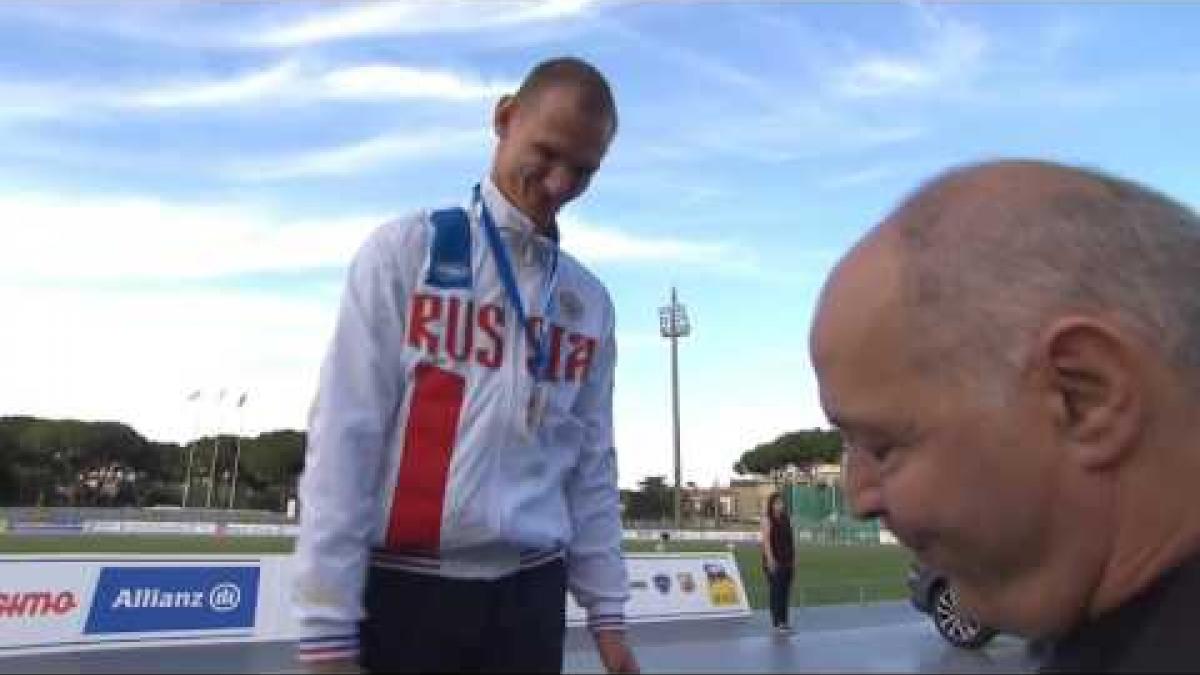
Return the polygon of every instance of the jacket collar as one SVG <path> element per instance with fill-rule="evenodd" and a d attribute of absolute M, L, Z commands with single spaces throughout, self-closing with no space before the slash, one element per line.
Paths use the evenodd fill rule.
<path fill-rule="evenodd" d="M 490 175 L 486 175 L 481 182 L 481 190 L 482 196 L 491 216 L 499 229 L 504 230 L 514 230 L 527 237 L 536 232 L 536 227 L 532 220 L 511 203 L 494 183 Z M 551 225 L 549 239 L 555 243 L 559 241 L 557 222 Z"/>

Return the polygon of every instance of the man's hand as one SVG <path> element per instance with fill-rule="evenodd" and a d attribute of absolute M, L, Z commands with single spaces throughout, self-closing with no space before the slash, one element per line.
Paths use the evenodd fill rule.
<path fill-rule="evenodd" d="M 304 664 L 305 669 L 308 673 L 324 675 L 328 674 L 349 675 L 355 675 L 366 672 L 361 667 L 356 658 L 339 658 L 319 661 L 308 662 Z"/>
<path fill-rule="evenodd" d="M 632 651 L 627 644 L 624 631 L 618 630 L 598 630 L 594 632 L 594 637 L 601 661 L 608 673 L 640 673 L 640 668 Z"/>

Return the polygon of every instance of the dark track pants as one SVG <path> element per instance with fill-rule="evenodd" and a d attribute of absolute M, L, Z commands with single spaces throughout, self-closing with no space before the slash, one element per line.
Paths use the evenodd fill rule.
<path fill-rule="evenodd" d="M 460 580 L 376 567 L 369 568 L 366 590 L 366 619 L 360 625 L 361 664 L 370 672 L 498 672 L 561 673 L 565 633 L 566 565 L 561 559 L 496 580 Z"/>
<path fill-rule="evenodd" d="M 769 588 L 769 602 L 773 625 L 777 626 L 788 623 L 788 613 L 790 601 L 790 593 L 793 577 L 793 568 L 789 566 L 778 567 L 775 573 L 767 572 Z"/>

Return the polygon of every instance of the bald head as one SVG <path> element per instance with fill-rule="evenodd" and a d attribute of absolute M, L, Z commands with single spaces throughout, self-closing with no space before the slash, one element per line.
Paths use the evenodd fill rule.
<path fill-rule="evenodd" d="M 815 315 L 811 345 L 823 408 L 844 439 L 847 503 L 861 517 L 878 517 L 924 562 L 948 575 L 965 607 L 990 624 L 1032 635 L 1060 635 L 1084 616 L 1096 616 L 1118 605 L 1200 546 L 1200 513 L 1191 479 L 1200 469 L 1194 423 L 1200 401 L 1200 224 L 1190 210 L 1151 190 L 1095 172 L 1040 162 L 995 162 L 950 171 L 921 188 L 843 257 L 825 286 Z"/>
<path fill-rule="evenodd" d="M 1191 210 L 1146 187 L 1089 170 L 1038 161 L 998 161 L 953 170 L 931 181 L 907 200 L 869 237 L 890 241 L 903 263 L 903 294 L 914 329 L 928 338 L 917 357 L 930 367 L 941 364 L 962 372 L 962 358 L 979 365 L 1012 366 L 1020 361 L 1026 338 L 1051 316 L 1069 311 L 1103 316 L 1122 325 L 1156 347 L 1200 389 L 1200 222 Z"/>
<path fill-rule="evenodd" d="M 558 57 L 543 61 L 535 66 L 525 77 L 515 95 L 517 100 L 527 105 L 534 105 L 546 91 L 556 88 L 567 88 L 573 91 L 575 104 L 590 114 L 608 119 L 611 125 L 610 133 L 615 134 L 618 123 L 617 106 L 608 81 L 596 67 L 578 57 Z"/>

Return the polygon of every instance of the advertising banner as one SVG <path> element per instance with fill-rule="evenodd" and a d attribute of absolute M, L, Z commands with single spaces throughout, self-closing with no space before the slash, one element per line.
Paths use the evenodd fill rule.
<path fill-rule="evenodd" d="M 715 530 L 698 530 L 624 529 L 623 538 L 629 540 L 646 540 L 659 541 L 665 532 L 671 541 L 715 541 L 753 543 L 761 540 L 761 534 L 757 531 Z"/>
<path fill-rule="evenodd" d="M 111 642 L 135 642 L 146 647 L 167 639 L 177 644 L 181 640 L 211 641 L 253 637 L 258 624 L 263 561 L 233 556 L 190 557 L 182 556 L 12 556 L 0 556 L 0 655 L 55 649 L 98 646 Z"/>
<path fill-rule="evenodd" d="M 737 564 L 731 553 L 674 553 L 666 554 L 632 553 L 625 555 L 630 585 L 630 600 L 626 606 L 626 619 L 629 623 L 670 620 L 744 616 L 751 611 Z M 577 626 L 586 624 L 585 612 L 568 596 L 568 625 Z"/>
<path fill-rule="evenodd" d="M 83 524 L 79 519 L 63 518 L 49 520 L 33 520 L 13 519 L 7 523 L 7 531 L 16 534 L 54 535 L 61 534 L 80 534 L 83 530 Z"/>
<path fill-rule="evenodd" d="M 239 556 L 235 555 L 58 555 L 0 555 L 0 656 L 39 652 L 171 644 L 294 639 L 298 633 L 291 601 L 292 558 L 288 555 Z M 728 553 L 628 554 L 630 600 L 625 609 L 628 622 L 643 622 L 742 616 L 750 613 L 745 590 L 734 556 Z M 585 612 L 567 595 L 568 625 L 586 625 Z"/>
<path fill-rule="evenodd" d="M 234 536 L 280 536 L 284 535 L 284 531 L 283 526 L 279 524 L 261 523 L 237 523 L 231 522 L 224 525 L 224 534 Z"/>
<path fill-rule="evenodd" d="M 91 534 L 118 534 L 122 532 L 121 521 L 93 520 L 84 520 L 82 528 L 84 533 Z"/>
<path fill-rule="evenodd" d="M 253 628 L 258 595 L 259 567 L 209 567 L 187 566 L 161 567 L 137 566 L 106 566 L 101 569 L 94 596 L 83 632 L 86 636 L 119 633 L 143 633 L 186 630 Z"/>
<path fill-rule="evenodd" d="M 158 521 L 130 521 L 120 521 L 119 532 L 129 534 L 215 534 L 218 528 L 216 523 L 206 522 L 180 522 Z"/>
<path fill-rule="evenodd" d="M 75 563 L 60 565 L 57 561 L 26 557 L 20 561 L 0 560 L 0 655 L 4 654 L 6 648 L 21 646 L 48 645 L 77 642 L 80 638 L 83 619 L 88 610 L 97 570 L 92 567 Z"/>

